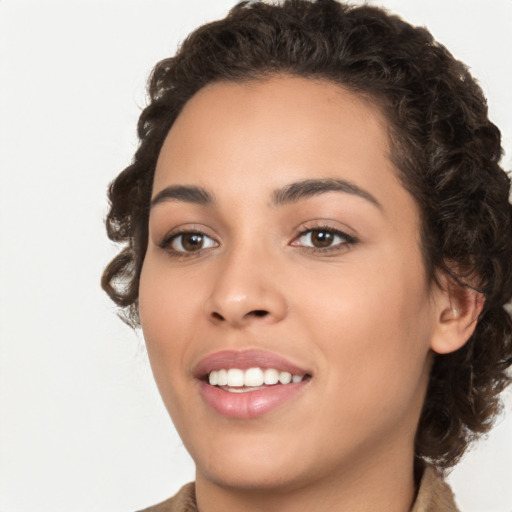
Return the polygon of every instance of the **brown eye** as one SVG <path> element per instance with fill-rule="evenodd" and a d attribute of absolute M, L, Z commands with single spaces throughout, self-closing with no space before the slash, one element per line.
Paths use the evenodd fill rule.
<path fill-rule="evenodd" d="M 312 246 L 319 248 L 323 248 L 328 247 L 332 245 L 334 239 L 334 235 L 332 232 L 317 230 L 311 232 L 310 238 Z"/>
<path fill-rule="evenodd" d="M 214 240 L 202 233 L 196 232 L 189 232 L 177 235 L 173 238 L 170 244 L 170 248 L 175 251 L 189 253 L 198 251 L 206 248 L 213 247 L 215 244 Z"/>
<path fill-rule="evenodd" d="M 333 250 L 340 249 L 348 245 L 354 244 L 357 241 L 352 237 L 338 230 L 318 228 L 316 229 L 309 229 L 304 231 L 293 241 L 291 245 L 298 246 L 315 250 Z"/>

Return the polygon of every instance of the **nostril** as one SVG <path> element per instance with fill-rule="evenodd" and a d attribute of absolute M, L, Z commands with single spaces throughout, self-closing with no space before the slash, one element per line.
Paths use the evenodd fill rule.
<path fill-rule="evenodd" d="M 219 322 L 223 322 L 228 321 L 228 323 L 238 323 L 239 321 L 250 320 L 250 318 L 263 318 L 269 316 L 271 312 L 261 309 L 249 311 L 239 317 L 235 314 L 231 315 L 224 315 L 216 311 L 210 311 L 210 317 L 212 321 Z"/>
<path fill-rule="evenodd" d="M 248 314 L 252 314 L 254 316 L 259 317 L 263 317 L 267 315 L 268 315 L 268 311 L 262 310 L 255 310 L 253 311 L 252 311 Z"/>

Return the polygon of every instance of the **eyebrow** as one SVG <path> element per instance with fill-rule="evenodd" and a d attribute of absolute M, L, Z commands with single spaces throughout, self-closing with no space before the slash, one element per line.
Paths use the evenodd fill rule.
<path fill-rule="evenodd" d="M 195 186 L 175 185 L 164 188 L 151 200 L 151 209 L 158 204 L 168 201 L 179 201 L 202 205 L 209 205 L 215 202 L 213 195 L 203 188 Z"/>
<path fill-rule="evenodd" d="M 295 202 L 314 196 L 333 191 L 338 192 L 342 192 L 358 196 L 368 201 L 382 210 L 382 204 L 371 194 L 367 191 L 348 181 L 341 179 L 308 179 L 293 183 L 275 191 L 273 195 L 273 204 L 279 206 Z"/>
<path fill-rule="evenodd" d="M 367 191 L 346 180 L 340 179 L 308 179 L 296 182 L 274 191 L 272 201 L 272 205 L 279 206 L 299 201 L 303 199 L 333 191 L 346 193 L 358 196 L 368 201 L 382 210 L 382 206 L 376 198 Z M 184 185 L 173 185 L 165 188 L 158 193 L 151 201 L 151 208 L 161 203 L 168 201 L 179 201 L 206 206 L 215 203 L 214 196 L 204 188 L 196 186 Z"/>

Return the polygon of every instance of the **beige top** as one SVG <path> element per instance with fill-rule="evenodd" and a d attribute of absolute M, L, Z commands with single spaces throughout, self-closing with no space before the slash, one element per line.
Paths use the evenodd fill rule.
<path fill-rule="evenodd" d="M 449 486 L 438 473 L 436 469 L 432 467 L 427 467 L 424 472 L 421 481 L 417 497 L 413 506 L 410 512 L 459 512 L 455 502 L 454 496 Z"/>
<path fill-rule="evenodd" d="M 410 512 L 459 512 L 454 500 L 453 494 L 450 488 L 433 467 L 427 467 L 424 472 L 420 485 L 416 500 Z M 194 483 L 188 483 L 173 497 L 159 504 L 150 507 L 139 512 L 198 512 L 195 497 L 195 488 Z"/>

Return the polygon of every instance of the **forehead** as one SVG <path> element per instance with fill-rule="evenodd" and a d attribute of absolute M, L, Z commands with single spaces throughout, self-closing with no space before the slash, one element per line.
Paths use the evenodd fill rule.
<path fill-rule="evenodd" d="M 294 181 L 319 178 L 345 179 L 363 188 L 393 193 L 390 187 L 403 189 L 396 177 L 395 169 L 389 157 L 388 128 L 386 120 L 376 105 L 332 82 L 289 76 L 278 76 L 249 82 L 221 82 L 207 85 L 188 101 L 169 132 L 160 153 L 155 174 L 154 193 L 171 184 L 195 184 L 220 192 L 243 187 L 247 192 L 258 189 L 264 184 L 270 189 L 276 189 Z"/>

